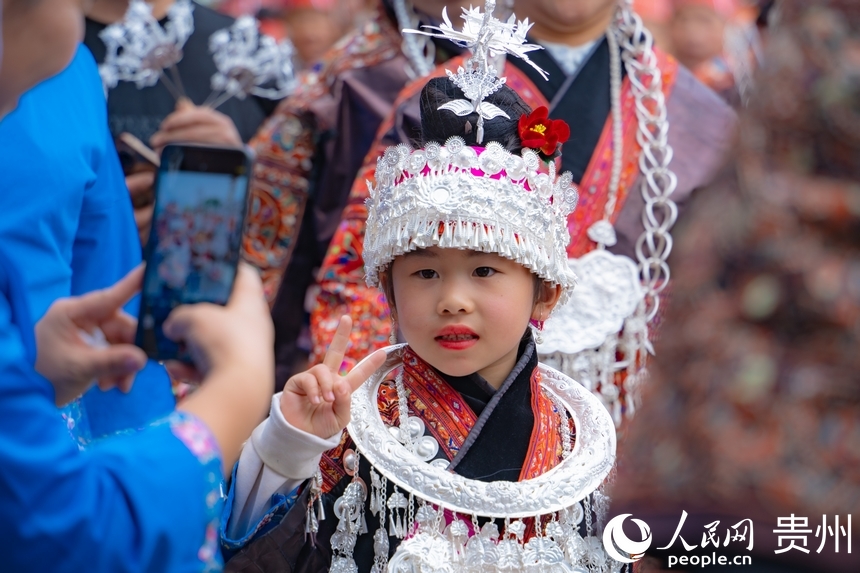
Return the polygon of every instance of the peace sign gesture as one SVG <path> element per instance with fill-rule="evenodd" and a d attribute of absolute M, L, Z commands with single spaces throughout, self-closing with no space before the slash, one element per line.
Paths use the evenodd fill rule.
<path fill-rule="evenodd" d="M 290 425 L 305 432 L 327 439 L 342 431 L 350 421 L 351 394 L 362 384 L 385 362 L 386 354 L 385 350 L 379 350 L 363 361 L 345 376 L 340 376 L 339 372 L 349 341 L 349 334 L 352 327 L 351 317 L 343 316 L 340 320 L 337 330 L 322 363 L 290 378 L 287 382 L 281 397 L 280 406 L 283 416 Z"/>

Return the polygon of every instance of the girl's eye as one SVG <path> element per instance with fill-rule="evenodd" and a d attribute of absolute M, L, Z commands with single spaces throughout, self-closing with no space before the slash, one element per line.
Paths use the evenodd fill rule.
<path fill-rule="evenodd" d="M 438 276 L 435 270 L 429 269 L 423 269 L 415 273 L 424 279 L 430 279 L 437 278 Z"/>
<path fill-rule="evenodd" d="M 478 277 L 485 278 L 494 275 L 497 271 L 490 267 L 479 267 L 475 269 L 474 274 Z"/>

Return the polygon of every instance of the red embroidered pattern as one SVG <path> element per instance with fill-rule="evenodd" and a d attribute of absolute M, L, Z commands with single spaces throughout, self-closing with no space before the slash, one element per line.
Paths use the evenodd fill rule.
<path fill-rule="evenodd" d="M 421 419 L 431 434 L 437 441 L 448 460 L 452 460 L 457 454 L 477 421 L 478 417 L 451 386 L 428 364 L 407 347 L 403 360 L 403 382 L 408 392 L 408 408 L 410 415 Z M 540 371 L 536 368 L 531 378 L 532 406 L 535 422 L 531 435 L 530 446 L 520 476 L 520 480 L 536 477 L 555 467 L 562 459 L 562 444 L 559 426 L 561 419 L 553 404 L 542 391 Z M 355 445 L 345 430 L 339 445 L 322 456 L 320 467 L 323 479 L 323 492 L 329 492 L 346 475 L 341 460 L 345 449 L 355 449 Z M 381 384 L 378 393 L 378 405 L 381 417 L 386 425 L 391 426 L 399 424 L 398 400 L 394 381 L 399 369 L 395 369 Z"/>
<path fill-rule="evenodd" d="M 252 142 L 256 155 L 250 189 L 250 197 L 247 221 L 243 242 L 243 257 L 260 270 L 266 297 L 271 305 L 278 291 L 281 276 L 295 245 L 295 231 L 299 227 L 307 202 L 308 178 L 311 162 L 315 149 L 313 138 L 314 128 L 310 117 L 297 108 L 285 102 L 263 126 Z"/>
<path fill-rule="evenodd" d="M 243 244 L 243 257 L 261 271 L 265 293 L 271 305 L 277 294 L 283 273 L 292 255 L 307 202 L 313 159 L 317 152 L 317 138 L 320 130 L 333 128 L 317 124 L 326 118 L 313 111 L 320 101 L 332 99 L 338 77 L 349 70 L 368 67 L 400 55 L 401 36 L 384 13 L 379 11 L 363 28 L 346 37 L 327 53 L 321 73 L 302 73 L 300 85 L 290 97 L 286 98 L 258 132 L 251 144 L 257 155 L 252 174 L 248 219 Z"/>
<path fill-rule="evenodd" d="M 602 133 L 579 187 L 579 201 L 575 210 L 567 220 L 571 238 L 567 251 L 569 258 L 578 258 L 594 249 L 596 245 L 587 235 L 585 231 L 594 223 L 602 219 L 608 196 L 613 154 L 612 119 L 611 115 L 607 119 Z M 613 224 L 623 207 L 630 189 L 639 176 L 639 159 L 641 148 L 636 140 L 638 122 L 635 111 L 635 100 L 633 96 L 629 78 L 625 78 L 622 86 L 621 101 L 621 108 L 623 131 L 623 155 L 622 170 L 617 200 L 611 219 Z M 663 95 L 668 99 L 675 82 L 678 66 L 677 60 L 655 48 L 658 61 L 658 66 L 662 73 Z"/>
<path fill-rule="evenodd" d="M 541 389 L 541 375 L 539 369 L 535 369 L 531 377 L 532 407 L 535 419 L 530 445 L 519 479 L 520 481 L 535 478 L 553 468 L 561 461 L 563 450 L 560 429 L 561 418 L 554 405 Z M 566 419 L 568 415 L 561 413 Z"/>

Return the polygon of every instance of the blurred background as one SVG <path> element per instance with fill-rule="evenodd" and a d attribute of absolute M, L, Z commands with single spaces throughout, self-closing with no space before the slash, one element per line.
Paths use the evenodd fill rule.
<path fill-rule="evenodd" d="M 199 3 L 234 17 L 245 15 L 254 15 L 261 23 L 262 31 L 278 39 L 289 38 L 296 47 L 299 67 L 306 69 L 310 68 L 342 37 L 364 22 L 376 0 L 204 0 Z"/>
<path fill-rule="evenodd" d="M 674 55 L 702 81 L 732 103 L 737 104 L 748 90 L 755 63 L 761 56 L 760 30 L 764 25 L 773 0 L 634 0 L 634 7 L 653 34 L 658 45 Z M 254 15 L 260 20 L 264 32 L 278 39 L 289 37 L 296 47 L 300 68 L 309 69 L 343 36 L 365 21 L 372 8 L 379 0 L 198 0 L 202 4 L 231 16 Z"/>

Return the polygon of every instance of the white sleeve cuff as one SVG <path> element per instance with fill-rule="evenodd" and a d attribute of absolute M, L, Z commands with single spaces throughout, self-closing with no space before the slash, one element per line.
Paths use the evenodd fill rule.
<path fill-rule="evenodd" d="M 323 439 L 294 427 L 285 420 L 280 408 L 281 393 L 277 393 L 272 398 L 269 418 L 259 425 L 254 431 L 251 437 L 253 448 L 266 466 L 287 479 L 303 480 L 312 476 L 317 470 L 322 453 L 336 447 L 339 443 L 342 435 L 340 432 L 327 439 Z"/>

